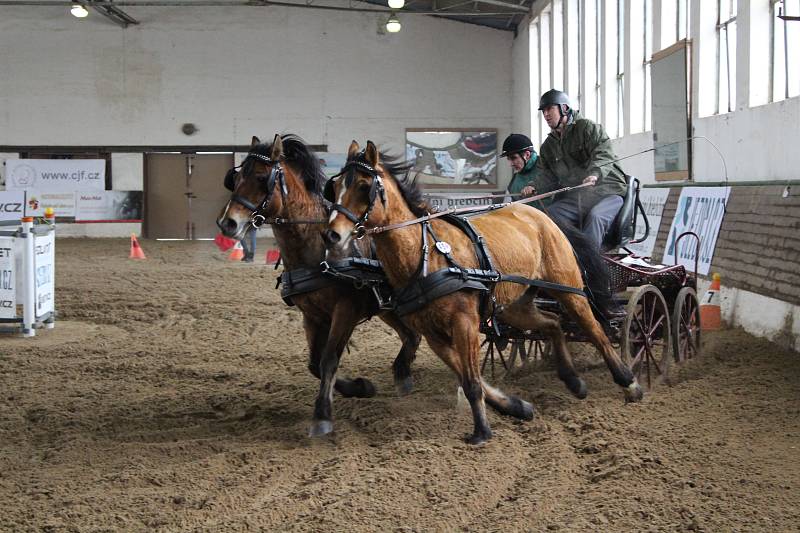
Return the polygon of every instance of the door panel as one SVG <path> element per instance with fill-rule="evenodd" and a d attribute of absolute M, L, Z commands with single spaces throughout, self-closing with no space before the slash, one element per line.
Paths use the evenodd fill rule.
<path fill-rule="evenodd" d="M 187 190 L 186 170 L 186 154 L 168 154 L 152 153 L 145 155 L 145 164 L 147 180 L 145 189 L 146 193 L 145 204 L 145 223 L 147 238 L 186 238 L 186 224 L 188 220 L 188 206 L 185 194 Z"/>
<path fill-rule="evenodd" d="M 174 154 L 152 153 L 146 155 L 146 214 L 145 225 L 147 238 L 193 239 L 214 237 L 218 231 L 216 225 L 216 217 L 230 197 L 230 192 L 224 188 L 223 179 L 225 174 L 233 165 L 233 154 Z"/>
<path fill-rule="evenodd" d="M 216 219 L 221 210 L 230 198 L 231 193 L 223 186 L 223 179 L 226 173 L 233 165 L 233 154 L 201 154 L 194 156 L 193 169 L 189 181 L 192 194 L 190 220 L 194 227 L 193 238 L 213 238 L 219 231 L 216 225 Z"/>

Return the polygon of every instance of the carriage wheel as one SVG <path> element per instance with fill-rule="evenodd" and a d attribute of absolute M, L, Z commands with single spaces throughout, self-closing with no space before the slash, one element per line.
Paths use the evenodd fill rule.
<path fill-rule="evenodd" d="M 695 290 L 690 287 L 684 287 L 679 291 L 675 301 L 675 305 L 672 316 L 672 335 L 673 357 L 676 362 L 681 362 L 698 356 L 700 352 L 701 328 L 699 304 Z"/>
<path fill-rule="evenodd" d="M 623 357 L 642 386 L 651 389 L 657 385 L 666 381 L 671 357 L 670 330 L 670 320 L 667 305 L 660 291 L 654 285 L 644 285 L 636 289 L 627 305 L 627 315 L 624 322 L 620 343 Z"/>

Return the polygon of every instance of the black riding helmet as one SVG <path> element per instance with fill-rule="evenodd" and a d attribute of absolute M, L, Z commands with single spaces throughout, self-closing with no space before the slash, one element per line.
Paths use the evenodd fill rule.
<path fill-rule="evenodd" d="M 520 153 L 526 150 L 530 150 L 533 151 L 533 144 L 530 138 L 522 134 L 515 134 L 510 135 L 504 140 L 500 157 L 505 157 L 510 154 L 516 153 Z"/>
<path fill-rule="evenodd" d="M 540 99 L 538 110 L 540 111 L 547 107 L 554 105 L 559 105 L 560 110 L 562 105 L 566 105 L 572 111 L 572 105 L 568 96 L 565 92 L 554 89 L 551 89 L 543 94 Z"/>

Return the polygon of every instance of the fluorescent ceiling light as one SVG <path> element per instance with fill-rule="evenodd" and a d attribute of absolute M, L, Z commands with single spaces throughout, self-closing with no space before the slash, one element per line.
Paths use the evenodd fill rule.
<path fill-rule="evenodd" d="M 72 15 L 78 18 L 84 18 L 88 16 L 88 11 L 80 4 L 74 4 L 70 11 Z"/>
<path fill-rule="evenodd" d="M 391 16 L 388 20 L 385 25 L 386 31 L 390 33 L 396 33 L 400 31 L 402 26 L 398 19 L 394 16 Z"/>
<path fill-rule="evenodd" d="M 392 9 L 400 9 L 404 7 L 405 1 L 406 0 L 388 0 L 388 7 Z"/>

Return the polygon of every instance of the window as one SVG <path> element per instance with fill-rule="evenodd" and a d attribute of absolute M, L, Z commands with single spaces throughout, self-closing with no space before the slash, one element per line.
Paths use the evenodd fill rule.
<path fill-rule="evenodd" d="M 717 113 L 731 112 L 735 109 L 736 87 L 736 24 L 737 0 L 718 0 L 717 9 L 717 71 L 718 96 L 717 107 Z"/>
<path fill-rule="evenodd" d="M 770 32 L 771 36 L 770 65 L 771 71 L 771 101 L 778 101 L 795 96 L 800 95 L 800 22 L 789 21 L 779 18 L 781 14 L 789 16 L 800 16 L 800 0 L 771 0 Z"/>
<path fill-rule="evenodd" d="M 543 140 L 541 136 L 541 115 L 538 110 L 538 103 L 541 93 L 540 69 L 539 56 L 539 35 L 538 20 L 533 20 L 529 28 L 529 51 L 530 73 L 531 124 L 531 138 L 535 146 L 539 146 Z"/>
<path fill-rule="evenodd" d="M 616 137 L 620 137 L 624 135 L 624 111 L 625 107 L 624 88 L 624 81 L 625 35 L 624 14 L 625 0 L 617 0 L 617 43 L 616 50 L 617 54 L 616 83 Z"/>
<path fill-rule="evenodd" d="M 629 39 L 630 46 L 626 53 L 630 58 L 630 71 L 627 75 L 629 91 L 627 98 L 629 102 L 629 133 L 634 134 L 646 131 L 650 128 L 650 62 L 652 54 L 652 0 L 644 0 L 639 2 L 630 2 L 629 7 L 629 18 L 630 22 Z"/>
<path fill-rule="evenodd" d="M 676 42 L 689 37 L 690 33 L 690 20 L 691 4 L 690 0 L 677 0 L 676 40 Z"/>
<path fill-rule="evenodd" d="M 541 14 L 539 24 L 539 50 L 540 72 L 540 95 L 553 87 L 551 75 L 550 48 L 550 11 Z M 539 112 L 540 136 L 543 142 L 549 132 L 549 128 L 546 123 L 541 117 Z"/>
<path fill-rule="evenodd" d="M 552 73 L 553 71 L 552 82 L 553 88 L 561 90 L 565 90 L 564 75 L 564 54 L 563 7 L 562 0 L 553 0 L 552 7 Z"/>

